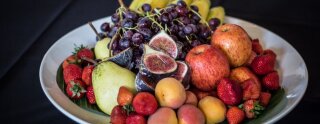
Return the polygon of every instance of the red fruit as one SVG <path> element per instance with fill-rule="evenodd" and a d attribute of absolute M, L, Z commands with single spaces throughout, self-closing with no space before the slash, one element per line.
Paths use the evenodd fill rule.
<path fill-rule="evenodd" d="M 68 96 L 73 99 L 79 99 L 83 97 L 86 92 L 85 88 L 85 84 L 80 80 L 74 80 L 70 81 L 67 85 L 66 90 Z"/>
<path fill-rule="evenodd" d="M 63 67 L 64 70 L 66 66 L 70 64 L 76 64 L 77 62 L 76 57 L 74 55 L 70 55 L 69 57 L 64 60 L 62 65 Z"/>
<path fill-rule="evenodd" d="M 250 66 L 251 66 L 252 69 L 256 74 L 263 75 L 271 72 L 274 71 L 275 64 L 276 60 L 276 54 L 270 50 L 266 50 L 262 55 L 255 57 L 253 61 L 252 61 Z"/>
<path fill-rule="evenodd" d="M 244 102 L 243 107 L 244 110 L 246 114 L 246 117 L 250 119 L 252 118 L 256 118 L 257 116 L 261 114 L 264 109 L 264 107 L 260 105 L 258 101 L 254 100 L 248 100 Z"/>
<path fill-rule="evenodd" d="M 133 113 L 134 114 L 130 114 L 126 119 L 126 124 L 147 124 L 147 122 L 145 118 L 143 118 L 145 117 L 139 114 Z"/>
<path fill-rule="evenodd" d="M 271 98 L 271 94 L 268 92 L 261 92 L 259 100 L 260 104 L 265 107 L 266 106 L 267 106 Z"/>
<path fill-rule="evenodd" d="M 243 91 L 243 100 L 256 99 L 258 99 L 260 94 L 261 90 L 257 84 L 256 84 L 254 80 L 250 78 L 251 79 L 246 80 L 241 84 Z"/>
<path fill-rule="evenodd" d="M 259 39 L 253 39 L 252 42 L 252 50 L 258 55 L 262 54 L 263 53 L 263 49 L 260 43 L 259 44 Z"/>
<path fill-rule="evenodd" d="M 266 88 L 270 90 L 276 90 L 280 88 L 279 80 L 279 76 L 277 72 L 275 71 L 273 72 L 272 72 L 263 77 L 262 81 L 262 85 Z"/>
<path fill-rule="evenodd" d="M 94 59 L 94 55 L 92 51 L 90 49 L 86 48 L 84 48 L 80 49 L 77 53 L 77 57 L 80 58 L 80 59 L 86 57 L 84 58 Z"/>
<path fill-rule="evenodd" d="M 112 111 L 110 117 L 110 123 L 115 124 L 126 124 L 127 113 L 126 112 L 122 107 L 123 106 L 118 105 L 116 106 L 112 109 Z"/>
<path fill-rule="evenodd" d="M 157 109 L 158 108 L 158 104 L 155 97 L 151 94 L 147 92 L 140 92 L 134 97 L 133 102 L 133 107 L 135 111 L 139 114 L 144 115 L 150 115 L 154 113 Z"/>
<path fill-rule="evenodd" d="M 242 91 L 241 86 L 234 81 L 230 79 L 226 78 L 222 78 L 224 79 L 221 79 L 217 87 L 217 92 L 218 96 L 225 104 L 230 105 L 237 105 L 241 102 L 242 98 Z"/>
<path fill-rule="evenodd" d="M 74 80 L 81 79 L 82 73 L 82 69 L 78 66 L 74 64 L 71 64 L 67 65 L 63 71 L 64 80 L 66 84 L 67 82 L 67 85 L 70 81 Z"/>
<path fill-rule="evenodd" d="M 121 86 L 119 89 L 118 95 L 117 97 L 117 101 L 119 105 L 123 106 L 131 104 L 132 101 L 134 96 L 132 92 L 127 88 L 125 86 Z"/>
<path fill-rule="evenodd" d="M 90 86 L 86 88 L 88 89 L 87 90 L 86 95 L 87 99 L 90 104 L 95 104 L 96 102 L 94 93 L 93 88 L 94 87 Z"/>
<path fill-rule="evenodd" d="M 87 65 L 89 66 L 85 66 L 83 69 L 82 75 L 82 79 L 85 83 L 87 86 L 91 86 L 92 84 L 92 72 L 94 68 L 94 66 L 92 65 Z"/>
<path fill-rule="evenodd" d="M 245 119 L 245 115 L 244 111 L 237 107 L 233 106 L 234 107 L 229 108 L 226 115 L 227 119 L 229 124 L 239 124 Z"/>

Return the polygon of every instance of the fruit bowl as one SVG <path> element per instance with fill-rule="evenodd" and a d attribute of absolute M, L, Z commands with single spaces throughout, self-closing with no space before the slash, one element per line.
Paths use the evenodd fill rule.
<path fill-rule="evenodd" d="M 249 34 L 253 38 L 259 38 L 264 49 L 272 49 L 277 55 L 277 63 L 276 67 L 280 75 L 280 82 L 285 91 L 285 95 L 279 99 L 277 104 L 276 104 L 263 116 L 259 118 L 258 122 L 273 123 L 280 119 L 290 112 L 299 102 L 303 96 L 307 87 L 308 81 L 308 72 L 304 61 L 298 52 L 286 41 L 277 35 L 264 28 L 249 22 L 228 16 L 224 19 L 226 23 L 233 23 L 242 26 Z M 57 83 L 56 77 L 58 68 L 65 58 L 69 56 L 72 52 L 75 44 L 82 44 L 91 48 L 93 48 L 96 42 L 94 32 L 91 30 L 89 25 L 83 25 L 67 34 L 54 43 L 46 53 L 42 60 L 39 73 L 40 81 L 43 90 L 46 95 L 52 104 L 60 111 L 73 120 L 79 123 L 108 123 L 109 117 L 80 107 L 74 103 L 62 92 Z M 110 17 L 106 17 L 93 22 L 94 26 L 98 27 L 104 22 L 111 22 Z M 248 122 L 250 123 L 255 121 L 256 120 Z"/>

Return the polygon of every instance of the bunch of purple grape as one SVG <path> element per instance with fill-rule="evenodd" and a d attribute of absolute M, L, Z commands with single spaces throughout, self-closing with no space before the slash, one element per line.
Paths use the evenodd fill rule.
<path fill-rule="evenodd" d="M 184 1 L 180 1 L 175 4 L 169 4 L 166 8 L 158 9 L 152 9 L 151 4 L 146 4 L 142 5 L 140 9 L 142 13 L 129 10 L 129 9 L 120 7 L 116 12 L 116 13 L 112 15 L 111 19 L 114 24 L 111 26 L 108 22 L 101 24 L 101 30 L 104 33 L 100 33 L 100 37 L 117 37 L 113 43 L 109 45 L 114 55 L 130 47 L 133 48 L 133 58 L 136 62 L 135 65 L 139 64 L 140 59 L 143 52 L 143 48 L 141 44 L 148 43 L 153 36 L 162 30 L 166 31 L 177 43 L 179 45 L 180 51 L 178 58 L 180 60 L 184 60 L 187 53 L 190 49 L 198 45 L 203 44 L 210 43 L 210 39 L 211 33 L 218 25 L 215 21 L 214 24 L 209 26 L 206 22 L 204 24 L 201 20 L 201 18 L 198 12 L 198 7 L 194 6 L 188 7 Z"/>

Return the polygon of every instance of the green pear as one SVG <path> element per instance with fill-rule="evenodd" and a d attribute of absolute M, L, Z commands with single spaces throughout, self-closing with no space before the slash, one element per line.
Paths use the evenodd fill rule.
<path fill-rule="evenodd" d="M 110 57 L 110 49 L 107 48 L 109 47 L 107 47 L 111 40 L 110 38 L 105 38 L 101 40 L 96 43 L 94 50 L 95 55 L 97 59 L 101 59 L 105 58 Z"/>
<path fill-rule="evenodd" d="M 131 91 L 136 92 L 135 89 L 135 74 L 129 70 L 109 61 L 108 61 L 100 63 L 96 66 L 92 73 L 92 83 L 95 96 L 96 102 L 99 108 L 105 113 L 110 115 L 112 110 L 114 106 L 118 105 L 117 100 L 118 91 L 121 86 L 124 86 L 131 90 Z"/>

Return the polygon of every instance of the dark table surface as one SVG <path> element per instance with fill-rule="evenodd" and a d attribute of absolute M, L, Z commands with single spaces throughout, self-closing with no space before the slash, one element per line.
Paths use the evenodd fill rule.
<path fill-rule="evenodd" d="M 39 71 L 40 63 L 45 53 L 54 42 L 73 29 L 86 23 L 112 14 L 118 6 L 116 0 L 35 0 L 8 0 L 0 2 L 1 16 L 0 23 L 1 39 L 0 58 L 1 56 L 0 67 L 0 109 L 2 113 L 0 117 L 0 122 L 13 123 L 75 123 L 70 119 L 54 107 L 47 98 L 41 88 L 39 78 Z M 319 12 L 320 5 L 316 1 L 306 0 L 302 1 L 296 0 L 268 0 L 264 1 L 250 0 L 223 0 L 219 3 L 225 7 L 227 15 L 235 17 L 249 21 L 259 25 L 279 35 L 291 44 L 302 56 L 307 66 L 309 75 L 309 82 L 307 90 L 303 98 L 296 108 L 277 123 L 312 123 L 313 120 L 318 120 L 320 108 L 316 105 L 320 105 L 320 85 L 318 81 L 319 67 L 318 51 L 319 34 L 320 25 Z M 127 4 L 131 0 L 125 0 Z"/>

